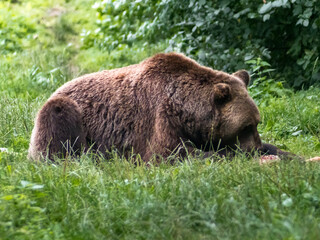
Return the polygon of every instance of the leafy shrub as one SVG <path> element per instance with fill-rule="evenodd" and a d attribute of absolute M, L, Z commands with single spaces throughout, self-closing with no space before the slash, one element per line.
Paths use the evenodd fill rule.
<path fill-rule="evenodd" d="M 278 98 L 293 94 L 292 90 L 287 89 L 283 87 L 283 82 L 277 81 L 273 78 L 271 74 L 274 70 L 270 68 L 272 66 L 268 62 L 264 61 L 260 58 L 256 58 L 258 59 L 253 59 L 246 62 L 249 65 L 252 72 L 251 77 L 253 83 L 249 86 L 249 90 L 250 94 L 258 105 L 263 107 L 264 106 L 269 105 L 269 101 L 273 98 Z"/>
<path fill-rule="evenodd" d="M 216 68 L 231 72 L 247 66 L 243 62 L 258 57 L 267 58 L 272 66 L 277 66 L 277 71 L 286 78 L 288 83 L 292 86 L 299 88 L 312 85 L 320 82 L 320 66 L 318 59 L 320 48 L 320 5 L 318 0 L 292 0 L 258 1 L 230 0 L 219 1 L 199 0 L 150 0 L 133 2 L 128 0 L 105 0 L 96 2 L 94 6 L 98 14 L 98 27 L 95 32 L 88 31 L 83 33 L 84 47 L 98 46 L 102 49 L 112 50 L 122 44 L 130 44 L 140 41 L 151 43 L 155 43 L 162 40 L 168 39 L 170 44 L 169 50 L 177 50 L 183 52 L 204 64 Z"/>

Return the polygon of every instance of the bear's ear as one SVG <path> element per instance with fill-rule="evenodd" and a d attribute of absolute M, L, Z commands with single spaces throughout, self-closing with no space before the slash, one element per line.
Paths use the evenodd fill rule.
<path fill-rule="evenodd" d="M 250 77 L 249 73 L 245 70 L 240 70 L 232 74 L 233 75 L 239 78 L 244 82 L 246 86 L 248 86 L 250 81 Z"/>
<path fill-rule="evenodd" d="M 218 103 L 222 103 L 227 101 L 231 99 L 231 90 L 229 85 L 224 83 L 219 83 L 214 85 L 214 101 Z"/>

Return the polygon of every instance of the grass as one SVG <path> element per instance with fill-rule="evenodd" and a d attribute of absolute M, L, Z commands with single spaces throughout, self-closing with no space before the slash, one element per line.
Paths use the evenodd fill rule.
<path fill-rule="evenodd" d="M 84 28 L 94 30 L 94 11 L 90 6 L 95 1 L 46 1 L 34 0 L 18 3 L 0 2 L 0 24 L 2 19 L 20 26 L 21 21 L 32 28 L 30 41 L 22 42 L 13 34 L 19 47 L 15 52 L 1 47 L 0 66 L 0 148 L 6 148 L 8 152 L 0 152 L 0 239 L 277 239 L 317 239 L 320 233 L 320 165 L 316 163 L 283 162 L 261 167 L 255 159 L 239 155 L 235 160 L 217 162 L 212 159 L 196 159 L 190 156 L 183 162 L 170 165 L 163 163 L 158 166 L 146 166 L 142 163 L 137 166 L 115 154 L 109 160 L 101 159 L 100 164 L 95 164 L 88 153 L 76 161 L 63 161 L 53 164 L 31 162 L 27 158 L 27 151 L 34 118 L 38 109 L 58 86 L 84 73 L 124 66 L 137 62 L 165 48 L 165 42 L 147 49 L 137 46 L 120 48 L 111 52 L 102 52 L 97 48 L 82 49 L 80 35 Z M 269 95 L 266 99 L 262 94 L 258 99 L 262 120 L 259 130 L 263 139 L 284 149 L 306 157 L 319 155 L 320 147 L 319 125 L 320 119 L 319 106 L 320 90 L 315 88 L 298 92 L 287 91 L 280 97 Z M 60 9 L 62 15 L 54 17 L 48 14 L 53 9 Z M 28 14 L 24 14 L 24 9 L 28 9 Z M 11 35 L 14 28 L 7 31 Z"/>
<path fill-rule="evenodd" d="M 320 116 L 319 107 L 317 103 L 320 99 L 320 90 L 316 88 L 312 88 L 307 91 L 301 91 L 291 95 L 292 96 L 284 96 L 280 98 L 271 98 L 267 99 L 268 104 L 261 104 L 260 108 L 262 120 L 262 123 L 259 129 L 261 135 L 264 141 L 273 143 L 284 149 L 307 157 L 308 156 L 319 155 L 320 147 Z"/>
<path fill-rule="evenodd" d="M 316 239 L 320 233 L 319 216 L 320 166 L 316 164 L 302 164 L 298 162 L 284 163 L 260 167 L 256 161 L 240 158 L 230 162 L 226 161 L 217 163 L 210 160 L 191 159 L 173 166 L 165 164 L 158 166 L 135 166 L 129 162 L 115 155 L 111 162 L 104 161 L 98 166 L 92 163 L 90 156 L 82 156 L 79 161 L 59 164 L 38 164 L 27 161 L 24 154 L 2 154 L 0 165 L 1 186 L 0 215 L 0 234 L 5 239 L 133 239 L 289 239 Z"/>

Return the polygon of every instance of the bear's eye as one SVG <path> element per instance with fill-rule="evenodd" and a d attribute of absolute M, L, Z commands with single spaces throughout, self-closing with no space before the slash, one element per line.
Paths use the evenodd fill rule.
<path fill-rule="evenodd" d="M 253 126 L 251 125 L 247 126 L 241 131 L 246 132 L 251 131 Z"/>
<path fill-rule="evenodd" d="M 242 129 L 241 132 L 243 134 L 249 133 L 253 132 L 256 127 L 255 125 L 251 124 L 247 126 Z"/>
<path fill-rule="evenodd" d="M 250 124 L 244 127 L 240 132 L 240 134 L 248 134 L 248 133 L 250 134 L 256 131 L 257 129 L 257 127 L 259 123 L 255 123 L 257 124 Z"/>

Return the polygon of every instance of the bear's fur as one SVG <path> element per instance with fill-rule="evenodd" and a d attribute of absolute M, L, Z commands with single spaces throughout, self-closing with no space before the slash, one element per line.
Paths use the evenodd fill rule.
<path fill-rule="evenodd" d="M 249 76 L 247 72 L 243 70 L 231 75 L 202 66 L 181 54 L 173 53 L 158 54 L 138 64 L 118 69 L 104 71 L 83 76 L 66 83 L 53 94 L 38 113 L 32 134 L 29 151 L 29 156 L 34 159 L 38 159 L 42 156 L 51 158 L 55 155 L 62 156 L 67 154 L 80 153 L 82 148 L 86 149 L 91 146 L 95 150 L 105 152 L 114 147 L 125 154 L 133 152 L 139 154 L 144 161 L 149 161 L 154 154 L 166 157 L 174 151 L 184 154 L 182 145 L 192 152 L 193 147 L 205 149 L 210 145 L 214 149 L 229 147 L 234 149 L 238 147 L 245 151 L 264 149 L 257 130 L 260 119 L 259 111 L 247 91 Z M 265 153 L 272 148 L 266 147 Z"/>

